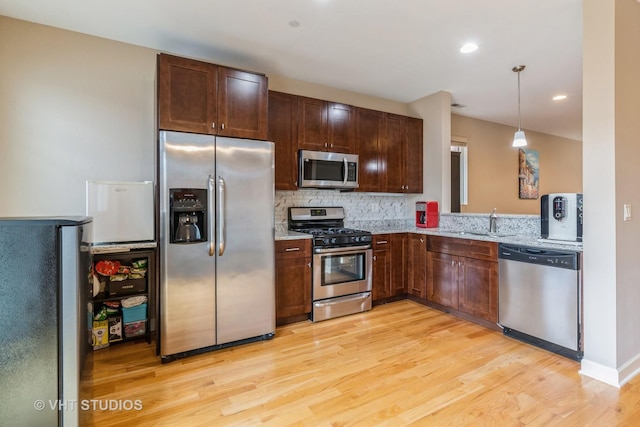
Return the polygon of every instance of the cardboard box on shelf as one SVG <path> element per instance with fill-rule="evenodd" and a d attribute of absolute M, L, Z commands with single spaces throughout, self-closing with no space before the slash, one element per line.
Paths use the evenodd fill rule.
<path fill-rule="evenodd" d="M 113 316 L 108 318 L 109 326 L 109 342 L 114 342 L 123 340 L 122 316 Z"/>
<path fill-rule="evenodd" d="M 95 350 L 107 347 L 109 346 L 109 327 L 108 320 L 104 320 L 100 321 L 93 321 L 93 327 L 92 332 L 93 336 L 92 341 L 94 351 Z"/>

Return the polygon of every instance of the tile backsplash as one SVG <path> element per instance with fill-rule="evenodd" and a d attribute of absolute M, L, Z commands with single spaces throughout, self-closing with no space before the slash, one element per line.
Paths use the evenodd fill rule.
<path fill-rule="evenodd" d="M 342 192 L 334 190 L 300 190 L 296 191 L 275 191 L 275 223 L 287 223 L 287 208 L 293 206 L 309 207 L 316 206 L 326 207 L 331 206 L 341 206 L 345 208 L 346 221 L 410 219 L 413 206 L 408 200 L 408 196 L 400 194 L 380 194 L 352 192 Z"/>
<path fill-rule="evenodd" d="M 311 190 L 306 189 L 295 191 L 275 191 L 275 224 L 276 230 L 287 230 L 287 208 L 292 206 L 309 207 L 319 207 L 340 206 L 345 209 L 345 227 L 369 229 L 367 225 L 379 227 L 394 227 L 411 229 L 415 224 L 415 195 L 348 192 L 341 192 L 333 190 Z M 533 215 L 521 215 L 499 214 L 497 224 L 497 233 L 528 235 L 538 235 L 540 231 L 540 217 Z M 487 231 L 489 223 L 489 213 L 477 214 L 454 214 L 440 213 L 439 228 L 447 230 Z"/>

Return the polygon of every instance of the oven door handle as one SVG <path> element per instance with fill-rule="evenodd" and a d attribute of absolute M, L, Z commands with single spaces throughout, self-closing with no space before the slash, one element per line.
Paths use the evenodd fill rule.
<path fill-rule="evenodd" d="M 341 248 L 318 248 L 314 249 L 314 253 L 321 254 L 330 254 L 337 253 L 335 254 L 354 253 L 363 250 L 371 249 L 371 245 L 364 245 L 360 246 L 353 246 Z"/>

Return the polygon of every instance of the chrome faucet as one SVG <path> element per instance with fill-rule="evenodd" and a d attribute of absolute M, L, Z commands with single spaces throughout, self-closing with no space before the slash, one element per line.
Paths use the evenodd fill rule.
<path fill-rule="evenodd" d="M 494 208 L 492 213 L 489 218 L 489 232 L 492 233 L 496 233 L 497 231 L 497 216 L 496 214 L 497 208 Z"/>

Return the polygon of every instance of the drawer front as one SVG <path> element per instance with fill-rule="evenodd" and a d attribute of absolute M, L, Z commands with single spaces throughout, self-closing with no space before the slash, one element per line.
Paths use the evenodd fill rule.
<path fill-rule="evenodd" d="M 275 241 L 275 255 L 276 259 L 284 259 L 302 257 L 311 257 L 311 239 L 299 239 L 297 240 L 287 240 Z"/>
<path fill-rule="evenodd" d="M 498 257 L 498 243 L 486 241 L 469 239 L 434 236 L 428 236 L 428 250 L 432 252 L 437 252 L 477 259 L 491 261 L 497 261 Z"/>
<path fill-rule="evenodd" d="M 385 250 L 389 250 L 391 246 L 391 234 L 376 234 L 372 236 L 373 243 L 372 241 L 372 247 L 374 251 Z"/>

